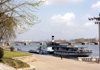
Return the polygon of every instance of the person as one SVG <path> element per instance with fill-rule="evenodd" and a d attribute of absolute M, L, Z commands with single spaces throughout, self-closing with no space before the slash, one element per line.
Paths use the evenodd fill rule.
<path fill-rule="evenodd" d="M 60 55 L 62 61 L 63 56 L 62 52 Z"/>

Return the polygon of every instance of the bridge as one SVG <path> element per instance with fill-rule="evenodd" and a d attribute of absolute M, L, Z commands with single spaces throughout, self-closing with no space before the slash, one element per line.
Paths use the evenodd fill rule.
<path fill-rule="evenodd" d="M 77 42 L 74 44 L 86 45 L 88 43 L 86 42 Z"/>
<path fill-rule="evenodd" d="M 0 42 L 0 46 L 1 45 L 4 43 L 4 45 L 10 46 L 11 45 L 21 45 L 22 44 L 27 45 L 31 43 L 40 43 L 38 44 L 42 43 L 38 41 L 15 41 L 13 42 Z"/>
<path fill-rule="evenodd" d="M 10 45 L 18 45 L 22 44 L 27 45 L 31 43 L 39 43 L 40 44 L 41 43 L 42 44 L 46 42 L 34 41 L 16 41 L 14 42 L 5 42 L 3 43 L 9 46 Z M 55 43 L 65 44 L 72 45 L 72 44 L 85 45 L 89 44 L 92 45 L 99 45 L 99 42 L 89 42 L 91 43 L 87 42 L 72 42 L 68 41 L 66 42 L 57 42 Z M 0 42 L 1 46 L 2 44 L 2 42 Z"/>
<path fill-rule="evenodd" d="M 13 43 L 15 43 L 15 45 L 17 45 L 22 44 L 27 45 L 31 43 L 42 43 L 38 41 L 17 41 Z"/>
<path fill-rule="evenodd" d="M 90 42 L 90 44 L 97 45 L 99 45 L 99 42 Z"/>
<path fill-rule="evenodd" d="M 99 45 L 99 42 L 89 42 L 91 43 L 87 42 L 74 42 L 74 44 L 85 45 L 89 44 L 92 45 Z"/>

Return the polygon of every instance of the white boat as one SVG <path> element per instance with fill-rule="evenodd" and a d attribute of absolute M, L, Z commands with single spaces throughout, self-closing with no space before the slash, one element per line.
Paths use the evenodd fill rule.
<path fill-rule="evenodd" d="M 40 47 L 35 50 L 31 50 L 28 52 L 32 53 L 45 54 L 53 54 L 54 50 L 52 49 L 52 45 L 49 45 L 49 43 L 45 43 L 41 44 L 40 42 Z"/>
<path fill-rule="evenodd" d="M 54 50 L 52 49 L 52 45 L 49 45 L 49 43 L 44 43 L 41 45 L 40 46 L 37 50 L 40 52 L 38 53 L 45 54 L 53 54 Z"/>

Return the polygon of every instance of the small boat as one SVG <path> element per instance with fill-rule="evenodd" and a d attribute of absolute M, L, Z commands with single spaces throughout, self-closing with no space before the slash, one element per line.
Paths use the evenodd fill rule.
<path fill-rule="evenodd" d="M 40 47 L 39 47 L 35 50 L 29 50 L 29 53 L 33 53 L 42 54 L 53 54 L 54 49 L 53 51 L 51 44 L 50 46 L 49 43 L 45 43 L 41 44 L 40 42 Z"/>
<path fill-rule="evenodd" d="M 33 50 L 29 50 L 29 53 L 38 53 L 40 51 Z"/>

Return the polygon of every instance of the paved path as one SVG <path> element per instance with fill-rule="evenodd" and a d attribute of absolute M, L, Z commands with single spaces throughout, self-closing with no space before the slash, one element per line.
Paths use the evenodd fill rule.
<path fill-rule="evenodd" d="M 32 54 L 35 56 L 32 56 L 36 58 L 36 61 L 29 61 L 26 63 L 30 64 L 30 65 L 33 69 L 34 67 L 36 68 L 32 70 L 100 70 L 100 64 L 96 63 L 89 63 L 85 62 L 77 61 L 70 59 L 64 59 L 63 57 L 62 61 L 60 57 L 56 57 L 52 56 L 44 55 Z M 9 65 L 7 65 L 0 63 L 0 70 L 17 70 L 13 68 L 8 66 Z M 24 70 L 22 69 L 17 69 L 20 70 Z M 34 58 L 29 58 L 32 59 Z"/>
<path fill-rule="evenodd" d="M 38 61 L 32 62 L 27 63 L 31 65 L 31 66 L 35 66 L 36 70 L 100 70 L 100 64 L 96 63 L 89 63 L 85 62 L 77 61 L 70 59 L 64 59 L 63 57 L 62 61 L 60 57 L 56 57 L 52 56 L 42 55 L 34 54 L 34 55 L 37 60 Z"/>
<path fill-rule="evenodd" d="M 2 63 L 0 63 L 0 70 L 17 70 L 9 66 Z"/>

